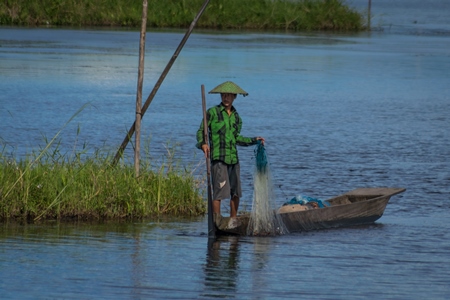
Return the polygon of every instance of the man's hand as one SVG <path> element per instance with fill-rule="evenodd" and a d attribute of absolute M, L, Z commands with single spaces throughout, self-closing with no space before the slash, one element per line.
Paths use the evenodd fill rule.
<path fill-rule="evenodd" d="M 207 144 L 203 144 L 202 147 L 202 151 L 204 152 L 205 156 L 206 159 L 207 157 L 208 159 L 209 155 L 210 150 L 208 145 Z"/>
<path fill-rule="evenodd" d="M 262 137 L 257 137 L 257 140 L 260 140 L 262 144 L 263 146 L 265 142 L 265 139 Z"/>

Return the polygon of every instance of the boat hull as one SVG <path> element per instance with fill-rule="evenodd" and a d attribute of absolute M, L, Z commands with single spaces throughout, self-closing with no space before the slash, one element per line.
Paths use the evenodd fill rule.
<path fill-rule="evenodd" d="M 323 208 L 307 209 L 299 204 L 284 206 L 275 212 L 279 215 L 289 233 L 297 232 L 339 227 L 372 223 L 379 219 L 383 214 L 387 204 L 393 195 L 404 192 L 405 188 L 359 188 L 328 200 L 327 201 L 331 205 Z M 250 215 L 244 215 L 233 219 L 221 217 L 216 219 L 217 234 L 222 234 L 251 235 L 247 230 L 250 219 Z"/>

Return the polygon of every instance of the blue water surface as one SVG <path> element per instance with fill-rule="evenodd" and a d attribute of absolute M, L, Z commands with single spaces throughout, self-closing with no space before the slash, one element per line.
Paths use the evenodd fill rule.
<path fill-rule="evenodd" d="M 205 171 L 203 154 L 195 148 L 195 134 L 201 122 L 201 84 L 208 91 L 223 81 L 232 80 L 248 92 L 248 97 L 239 97 L 234 103 L 244 121 L 243 134 L 247 136 L 264 136 L 266 152 L 279 205 L 300 194 L 324 200 L 358 187 L 393 186 L 407 188 L 406 192 L 392 198 L 383 216 L 373 225 L 287 235 L 271 238 L 252 237 L 222 238 L 208 246 L 206 218 L 157 220 L 122 224 L 2 224 L 0 232 L 0 292 L 4 299 L 190 299 L 203 298 L 276 299 L 446 299 L 450 293 L 449 195 L 450 191 L 450 90 L 448 71 L 450 67 L 450 27 L 447 1 L 372 1 L 373 31 L 360 33 L 298 32 L 226 32 L 195 30 L 161 86 L 143 120 L 142 136 L 149 144 L 149 153 L 142 154 L 156 167 L 167 158 L 168 149 L 174 148 L 181 164 L 204 177 Z M 3 155 L 8 159 L 22 159 L 59 133 L 61 152 L 69 156 L 83 148 L 116 151 L 135 119 L 139 32 L 134 30 L 0 27 L 0 141 Z M 144 82 L 144 102 L 184 35 L 184 30 L 150 30 L 147 35 Z M 240 148 L 243 189 L 242 210 L 250 210 L 253 189 L 254 147 Z M 207 94 L 207 106 L 219 104 L 220 96 Z M 367 7 L 367 0 L 349 2 L 363 12 Z M 133 156 L 130 144 L 126 155 Z"/>

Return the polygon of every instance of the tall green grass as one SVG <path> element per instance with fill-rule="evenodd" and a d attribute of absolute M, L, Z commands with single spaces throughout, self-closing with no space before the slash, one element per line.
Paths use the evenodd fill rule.
<path fill-rule="evenodd" d="M 31 221 L 54 219 L 102 220 L 107 219 L 130 219 L 143 218 L 159 215 L 184 216 L 201 215 L 206 213 L 206 203 L 202 197 L 201 184 L 192 172 L 168 162 L 162 162 L 158 169 L 151 168 L 149 161 L 142 161 L 140 175 L 136 179 L 133 165 L 123 164 L 114 167 L 110 166 L 113 156 L 97 149 L 94 154 L 78 153 L 70 157 L 61 154 L 57 148 L 51 149 L 43 155 L 39 152 L 28 155 L 25 160 L 19 161 L 9 158 L 4 153 L 0 155 L 0 220 L 17 219 Z"/>
<path fill-rule="evenodd" d="M 295 30 L 359 30 L 364 29 L 364 18 L 357 12 L 351 9 L 339 0 L 212 0 L 196 26 L 200 28 L 229 29 L 272 29 Z M 2 0 L 0 4 L 0 25 L 30 25 L 34 26 L 45 25 L 89 26 L 116 26 L 139 27 L 141 22 L 142 14 L 142 0 Z M 188 27 L 205 0 L 148 0 L 148 26 L 161 28 L 170 27 Z"/>
<path fill-rule="evenodd" d="M 113 155 L 105 150 L 89 151 L 84 144 L 81 148 L 65 155 L 61 150 L 59 137 L 63 129 L 89 104 L 85 104 L 69 119 L 50 141 L 45 139 L 45 147 L 29 154 L 25 159 L 17 161 L 13 156 L 6 154 L 5 145 L 0 153 L 0 220 L 18 219 L 26 222 L 53 219 L 101 220 L 110 219 L 133 219 L 144 218 L 156 215 L 187 216 L 201 215 L 206 213 L 206 203 L 202 197 L 201 182 L 194 176 L 193 172 L 176 164 L 174 147 L 167 147 L 167 155 L 157 168 L 153 167 L 149 159 L 140 160 L 140 175 L 136 178 L 134 165 L 124 162 L 117 166 L 112 167 Z M 149 153 L 149 143 L 143 151 Z"/>

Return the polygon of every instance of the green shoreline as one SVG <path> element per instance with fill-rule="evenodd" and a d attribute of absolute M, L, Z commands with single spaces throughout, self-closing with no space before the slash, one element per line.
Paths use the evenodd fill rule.
<path fill-rule="evenodd" d="M 359 31 L 365 29 L 364 18 L 361 14 L 345 5 L 344 1 L 334 0 L 212 0 L 195 26 L 199 28 L 218 29 L 255 29 L 260 30 L 269 29 L 303 31 L 331 30 L 336 31 Z M 41 26 L 45 25 L 58 26 L 107 26 L 140 27 L 142 18 L 142 0 L 77 0 L 5 0 L 0 3 L 0 25 L 29 26 Z M 148 0 L 148 7 L 147 28 L 184 28 L 189 27 L 203 4 L 205 0 Z"/>

